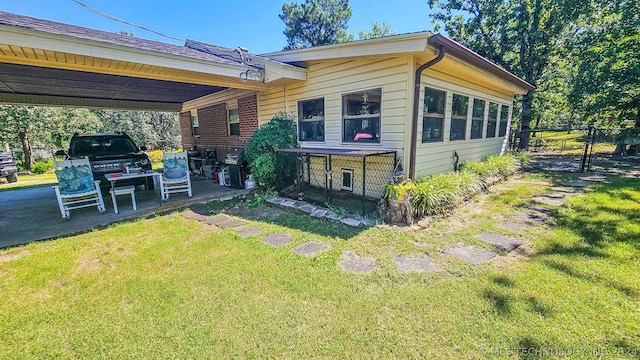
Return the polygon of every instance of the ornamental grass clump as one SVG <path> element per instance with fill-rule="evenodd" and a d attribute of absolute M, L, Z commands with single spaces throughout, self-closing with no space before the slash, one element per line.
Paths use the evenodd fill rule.
<path fill-rule="evenodd" d="M 422 217 L 428 215 L 442 214 L 484 189 L 484 184 L 481 180 L 478 175 L 468 171 L 462 171 L 458 174 L 453 172 L 438 174 L 417 180 L 414 184 L 409 197 L 414 216 Z"/>
<path fill-rule="evenodd" d="M 520 158 L 513 155 L 494 155 L 488 157 L 482 161 L 478 162 L 466 162 L 461 165 L 461 169 L 477 174 L 481 179 L 486 180 L 486 179 L 496 177 L 504 179 L 517 170 L 520 162 Z"/>

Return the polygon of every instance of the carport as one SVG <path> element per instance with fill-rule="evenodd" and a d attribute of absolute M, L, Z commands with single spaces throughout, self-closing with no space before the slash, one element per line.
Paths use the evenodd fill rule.
<path fill-rule="evenodd" d="M 306 70 L 248 53 L 245 49 L 228 49 L 189 40 L 182 46 L 154 41 L 4 12 L 0 12 L 0 104 L 11 104 L 135 110 L 181 112 L 184 103 L 225 91 L 245 91 L 257 93 L 263 90 L 306 79 Z M 34 203 L 32 211 L 15 211 L 0 217 L 0 247 L 27 242 L 23 241 L 8 243 L 11 232 L 35 221 L 42 222 L 46 219 L 51 230 L 43 235 L 37 234 L 26 236 L 30 241 L 62 235 L 59 230 L 69 228 L 69 233 L 120 219 L 131 214 L 125 211 L 118 218 L 108 206 L 107 214 L 96 216 L 95 209 L 81 209 L 83 215 L 75 216 L 68 222 L 55 215 L 56 204 L 54 192 L 48 187 L 38 191 L 27 191 L 9 196 L 7 192 L 0 193 L 3 200 L 10 200 L 11 196 L 19 198 L 18 209 Z M 205 197 L 228 197 L 217 187 L 205 193 Z M 203 184 L 194 184 L 194 197 L 198 196 L 197 187 Z M 53 212 L 43 208 L 49 202 Z M 39 229 L 47 228 L 43 222 Z"/>

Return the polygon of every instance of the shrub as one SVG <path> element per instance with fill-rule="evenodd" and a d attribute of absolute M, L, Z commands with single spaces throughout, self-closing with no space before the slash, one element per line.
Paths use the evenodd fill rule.
<path fill-rule="evenodd" d="M 285 148 L 298 147 L 296 133 L 295 117 L 283 113 L 279 113 L 268 123 L 260 127 L 252 136 L 248 141 L 245 150 L 245 155 L 250 166 L 251 172 L 258 183 L 267 187 L 272 187 L 281 188 L 292 183 L 296 177 L 297 163 L 293 154 L 280 153 L 276 154 L 275 150 Z"/>
<path fill-rule="evenodd" d="M 516 170 L 517 170 L 520 161 L 513 155 L 494 155 L 486 158 L 482 161 L 478 162 L 466 162 L 461 165 L 461 169 L 477 174 L 482 179 L 486 179 L 492 177 L 496 177 L 505 178 Z"/>
<path fill-rule="evenodd" d="M 50 170 L 53 169 L 53 160 L 47 160 L 45 161 L 38 161 L 34 163 L 32 167 L 31 172 L 35 174 L 41 174 L 45 173 Z"/>
<path fill-rule="evenodd" d="M 152 150 L 147 153 L 152 164 L 154 164 L 162 162 L 163 158 L 163 151 L 161 150 Z"/>

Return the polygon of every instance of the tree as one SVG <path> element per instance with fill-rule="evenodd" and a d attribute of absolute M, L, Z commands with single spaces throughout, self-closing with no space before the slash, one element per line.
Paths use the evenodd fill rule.
<path fill-rule="evenodd" d="M 49 115 L 47 108 L 27 106 L 0 105 L 0 137 L 3 143 L 19 143 L 23 153 L 24 166 L 26 170 L 30 170 L 34 162 L 34 157 L 32 148 L 33 140 L 42 137 L 44 133 L 42 124 L 48 120 Z"/>
<path fill-rule="evenodd" d="M 294 49 L 300 46 L 305 47 L 324 45 L 353 40 L 353 36 L 346 33 L 347 23 L 352 14 L 349 4 L 349 0 L 306 0 L 303 4 L 289 3 L 285 3 L 282 7 L 282 14 L 278 15 L 285 24 L 285 28 L 284 33 L 287 39 L 287 45 L 284 49 Z"/>
<path fill-rule="evenodd" d="M 444 24 L 444 28 L 452 38 L 506 69 L 518 75 L 533 85 L 540 85 L 540 81 L 552 55 L 566 30 L 581 14 L 590 10 L 589 0 L 428 0 L 430 8 L 437 8 L 441 10 L 429 16 L 433 21 Z M 521 133 L 519 148 L 524 149 L 528 148 L 534 90 L 530 90 L 522 98 L 522 103 L 520 127 Z"/>
<path fill-rule="evenodd" d="M 378 21 L 374 21 L 371 25 L 371 30 L 358 30 L 358 36 L 359 40 L 363 40 L 394 35 L 396 35 L 391 26 L 391 25 L 385 22 L 379 23 Z"/>
<path fill-rule="evenodd" d="M 571 102 L 584 109 L 591 116 L 607 114 L 616 118 L 619 124 L 624 119 L 635 119 L 635 127 L 640 129 L 640 57 L 640 11 L 640 0 L 615 0 L 611 2 L 603 2 L 592 16 L 588 16 L 578 29 L 574 49 L 577 67 L 572 83 Z"/>
<path fill-rule="evenodd" d="M 114 110 L 94 110 L 94 112 L 101 120 L 101 124 L 100 131 L 113 133 L 118 132 L 126 132 L 139 145 L 149 145 L 154 148 L 161 149 L 178 148 L 180 145 L 180 133 L 179 122 L 177 114 L 173 113 L 138 111 Z"/>

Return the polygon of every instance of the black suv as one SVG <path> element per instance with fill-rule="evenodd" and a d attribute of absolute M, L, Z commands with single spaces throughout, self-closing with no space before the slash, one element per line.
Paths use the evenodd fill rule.
<path fill-rule="evenodd" d="M 0 177 L 5 177 L 8 182 L 12 183 L 17 181 L 17 174 L 18 170 L 15 163 L 12 159 L 10 153 L 4 153 L 0 152 Z"/>
<path fill-rule="evenodd" d="M 90 162 L 95 180 L 100 180 L 103 188 L 110 184 L 103 175 L 110 173 L 124 172 L 127 164 L 132 168 L 141 168 L 144 170 L 151 170 L 151 163 L 148 156 L 143 150 L 143 148 L 139 148 L 127 134 L 104 134 L 100 133 L 86 135 L 74 134 L 70 142 L 68 151 L 66 155 L 72 159 L 87 156 Z M 149 177 L 142 177 L 144 178 L 131 179 L 128 184 L 139 185 L 145 185 L 146 189 L 150 190 L 154 188 L 153 180 Z M 127 181 L 119 181 L 117 185 L 125 185 Z"/>

